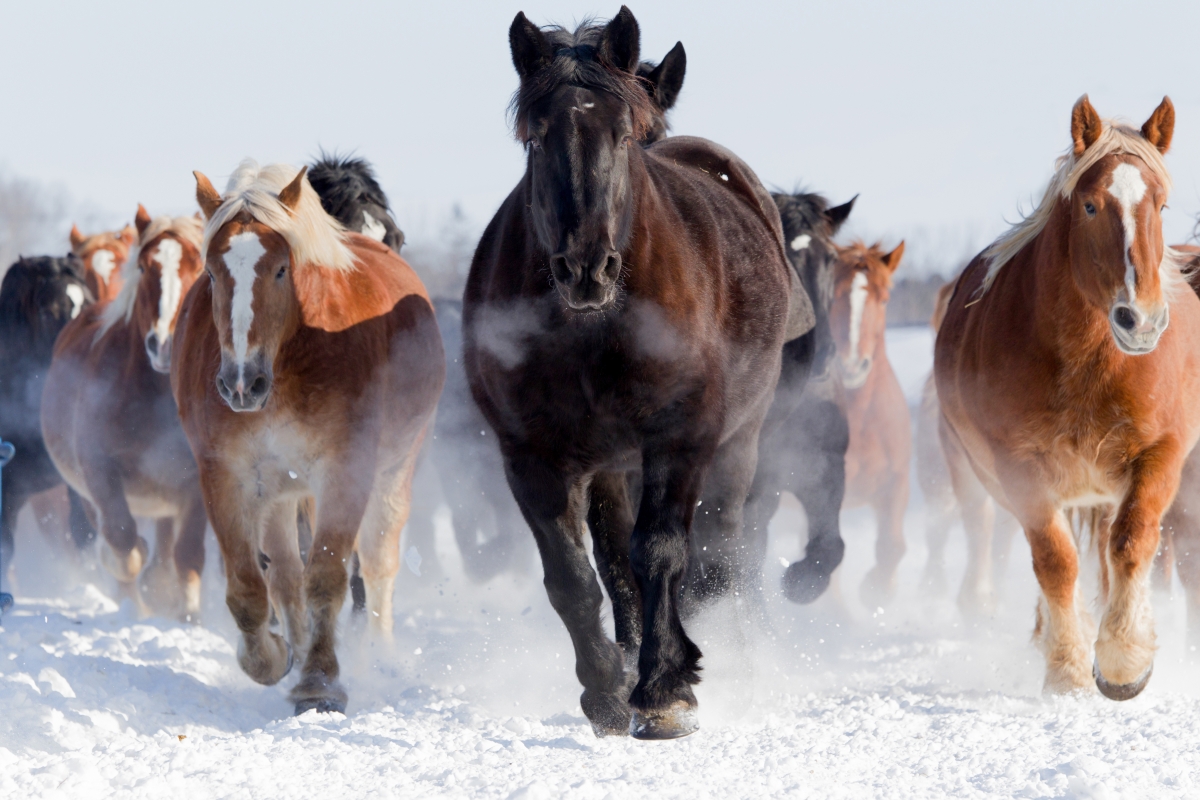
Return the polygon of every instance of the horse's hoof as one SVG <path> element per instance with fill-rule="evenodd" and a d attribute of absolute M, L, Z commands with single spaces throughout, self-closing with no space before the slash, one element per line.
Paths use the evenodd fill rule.
<path fill-rule="evenodd" d="M 602 738 L 609 736 L 624 736 L 629 734 L 632 712 L 627 702 L 614 695 L 597 692 L 585 691 L 580 697 L 580 704 L 597 737 Z"/>
<path fill-rule="evenodd" d="M 1094 660 L 1093 665 L 1093 677 L 1097 687 L 1102 694 L 1109 699 L 1117 701 L 1129 700 L 1139 695 L 1147 685 L 1153 671 L 1153 662 L 1141 677 L 1129 684 L 1112 684 L 1105 679 L 1101 672 L 1098 662 Z"/>
<path fill-rule="evenodd" d="M 310 698 L 295 702 L 295 715 L 299 716 L 310 710 L 315 710 L 319 713 L 338 713 L 345 714 L 346 703 L 337 699 L 325 698 Z"/>
<path fill-rule="evenodd" d="M 786 570 L 782 579 L 782 590 L 785 596 L 789 601 L 799 604 L 808 604 L 814 602 L 828 589 L 832 574 L 819 571 L 813 563 L 806 559 L 802 561 L 793 562 Z"/>
<path fill-rule="evenodd" d="M 143 537 L 137 535 L 134 547 L 127 553 L 119 556 L 106 541 L 101 549 L 100 559 L 105 568 L 119 583 L 126 584 L 134 583 L 149 559 L 149 545 Z"/>
<path fill-rule="evenodd" d="M 700 728 L 696 707 L 680 699 L 663 710 L 653 711 L 634 710 L 629 726 L 629 734 L 639 740 L 666 740 L 680 738 L 693 733 Z"/>

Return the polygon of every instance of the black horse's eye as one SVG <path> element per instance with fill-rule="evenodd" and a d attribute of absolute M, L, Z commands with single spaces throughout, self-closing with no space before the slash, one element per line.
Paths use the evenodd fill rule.
<path fill-rule="evenodd" d="M 1084 207 L 1085 211 L 1089 217 L 1093 217 L 1096 213 L 1096 209 L 1094 205 L 1090 203 L 1085 203 Z"/>
<path fill-rule="evenodd" d="M 541 142 L 539 138 L 535 136 L 529 138 L 528 143 L 531 149 L 541 149 Z"/>

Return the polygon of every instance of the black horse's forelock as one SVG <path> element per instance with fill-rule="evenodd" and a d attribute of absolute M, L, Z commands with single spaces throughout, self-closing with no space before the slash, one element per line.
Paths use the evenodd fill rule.
<path fill-rule="evenodd" d="M 37 347 L 37 342 L 48 336 L 51 345 L 59 330 L 45 330 L 41 320 L 43 309 L 37 306 L 37 291 L 39 286 L 48 282 L 58 283 L 64 291 L 67 284 L 78 284 L 84 291 L 86 301 L 92 300 L 86 289 L 83 263 L 72 254 L 64 257 L 39 256 L 35 257 L 22 257 L 7 270 L 0 286 L 0 338 L 10 345 L 19 340 L 31 347 Z"/>
<path fill-rule="evenodd" d="M 791 193 L 771 193 L 779 210 L 785 236 L 791 236 L 790 231 L 806 229 L 822 232 L 827 231 L 828 223 L 825 214 L 829 207 L 828 202 L 823 196 L 815 193 L 806 193 L 798 191 Z"/>
<path fill-rule="evenodd" d="M 528 117 L 533 106 L 562 86 L 570 85 L 608 93 L 626 103 L 631 113 L 634 137 L 640 140 L 652 128 L 656 114 L 651 95 L 655 88 L 638 76 L 603 63 L 596 56 L 604 26 L 585 19 L 573 32 L 558 26 L 542 28 L 543 34 L 555 53 L 549 64 L 522 81 L 510 102 L 509 111 L 516 137 L 523 143 L 529 140 Z"/>
<path fill-rule="evenodd" d="M 361 196 L 386 209 L 390 208 L 386 195 L 376 180 L 371 165 L 365 159 L 351 156 L 342 157 L 335 153 L 329 154 L 321 151 L 318 161 L 311 166 L 307 174 L 309 181 L 318 194 L 325 211 L 336 218 L 340 218 L 340 212 L 348 206 L 358 204 Z"/>

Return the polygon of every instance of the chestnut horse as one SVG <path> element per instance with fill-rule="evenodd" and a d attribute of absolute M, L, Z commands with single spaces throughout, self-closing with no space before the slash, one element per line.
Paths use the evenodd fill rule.
<path fill-rule="evenodd" d="M 87 286 L 97 302 L 105 302 L 114 299 L 122 288 L 121 268 L 126 262 L 129 250 L 135 243 L 137 236 L 135 229 L 128 225 L 116 232 L 104 232 L 89 236 L 84 236 L 74 224 L 69 235 L 72 252 L 81 260 L 84 266 Z"/>
<path fill-rule="evenodd" d="M 1072 147 L 1061 159 L 1039 208 L 973 260 L 958 281 L 936 342 L 935 371 L 942 412 L 942 440 L 969 537 L 983 536 L 980 514 L 987 493 L 1013 512 L 1025 529 L 1041 591 L 1036 632 L 1046 655 L 1045 689 L 1062 693 L 1095 685 L 1110 699 L 1127 699 L 1141 693 L 1152 672 L 1155 636 L 1147 585 L 1163 517 L 1176 494 L 1184 462 L 1200 434 L 1200 304 L 1181 278 L 1180 256 L 1164 246 L 1160 213 L 1171 187 L 1163 157 L 1174 133 L 1174 108 L 1166 97 L 1140 130 L 1101 120 L 1085 95 L 1074 106 L 1071 117 Z M 1102 506 L 1114 508 L 1098 527 L 1103 612 L 1090 665 L 1089 627 L 1077 606 L 1079 555 L 1064 510 Z"/>
<path fill-rule="evenodd" d="M 422 284 L 406 263 L 381 242 L 347 230 L 324 211 L 303 170 L 280 164 L 261 167 L 247 159 L 233 172 L 224 198 L 197 172 L 197 200 L 207 220 L 202 251 L 210 280 L 199 282 L 186 300 L 172 357 L 172 383 L 184 428 L 198 464 L 205 505 L 222 552 L 228 582 L 227 603 L 242 634 L 237 660 L 245 672 L 260 684 L 275 684 L 290 670 L 294 656 L 303 660 L 303 677 L 290 693 L 296 710 L 344 711 L 347 700 L 335 651 L 336 619 L 348 589 L 347 565 L 358 551 L 371 629 L 388 638 L 392 633 L 392 589 L 399 562 L 399 537 L 409 512 L 411 478 L 425 433 L 431 423 L 444 375 L 444 359 L 434 313 Z M 297 503 L 315 497 L 313 538 L 306 565 L 301 561 L 297 532 Z M 272 605 L 285 628 L 286 639 L 269 630 Z"/>
<path fill-rule="evenodd" d="M 138 239 L 122 269 L 122 290 L 114 300 L 88 308 L 65 328 L 56 345 L 41 406 L 42 428 L 48 450 L 62 476 L 92 507 L 103 539 L 102 561 L 122 586 L 122 593 L 160 613 L 198 621 L 206 520 L 196 466 L 179 421 L 169 381 L 170 340 L 182 299 L 203 270 L 200 254 L 202 225 L 195 217 L 152 217 L 139 205 L 135 219 Z M 148 544 L 138 535 L 134 515 L 157 519 L 154 559 L 148 562 Z"/>
<path fill-rule="evenodd" d="M 950 531 L 961 513 L 941 444 L 939 430 L 941 413 L 937 398 L 935 375 L 931 370 L 923 386 L 916 425 L 915 450 L 916 476 L 924 499 L 928 556 L 922 579 L 922 590 L 932 597 L 944 595 L 947 589 L 944 552 Z M 968 539 L 968 564 L 957 599 L 958 607 L 967 615 L 988 614 L 994 609 L 996 589 L 1005 573 L 1013 538 L 1019 529 L 1019 522 L 988 497 L 981 522 L 989 531 L 980 539 L 993 542 L 990 548 L 977 549 L 977 538 Z M 938 290 L 930 326 L 936 337 L 956 283 L 951 280 Z"/>
<path fill-rule="evenodd" d="M 904 253 L 904 242 L 886 254 L 877 243 L 869 247 L 861 242 L 839 249 L 833 304 L 830 317 L 841 368 L 849 427 L 849 443 L 845 463 L 846 494 L 842 508 L 870 505 L 877 521 L 876 562 L 859 588 L 862 601 L 870 610 L 887 603 L 895 594 L 897 567 L 905 551 L 903 524 L 909 493 L 909 473 L 912 448 L 910 415 L 903 391 L 886 355 L 886 309 L 894 274 Z"/>
<path fill-rule="evenodd" d="M 679 614 L 680 595 L 688 569 L 719 584 L 729 565 L 726 555 L 740 547 L 743 503 L 755 470 L 759 430 L 774 393 L 784 341 L 812 330 L 812 309 L 801 287 L 785 258 L 778 211 L 752 171 L 733 154 L 705 140 L 677 136 L 641 148 L 657 110 L 637 77 L 640 29 L 624 6 L 608 25 L 540 29 L 518 13 L 508 36 L 520 86 L 514 101 L 515 132 L 527 148 L 527 171 L 488 226 L 476 251 L 464 296 L 464 360 L 473 396 L 497 435 L 510 487 L 538 543 L 548 596 L 572 637 L 584 711 L 598 735 L 631 733 L 640 738 L 672 738 L 697 730 L 694 692 L 701 653 L 684 631 Z M 602 592 L 585 548 L 585 522 L 612 605 L 617 643 L 608 639 L 601 620 Z M 688 562 L 694 521 L 701 552 L 712 560 Z M 630 498 L 629 481 L 640 474 L 638 498 Z"/>

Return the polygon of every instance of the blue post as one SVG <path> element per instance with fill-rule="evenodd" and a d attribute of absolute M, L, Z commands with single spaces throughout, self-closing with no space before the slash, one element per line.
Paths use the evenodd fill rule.
<path fill-rule="evenodd" d="M 2 478 L 3 467 L 9 463 L 15 454 L 15 447 L 10 443 L 0 440 L 0 482 Z M 0 615 L 14 604 L 14 600 L 11 594 L 0 592 Z M 2 580 L 3 574 L 3 563 L 0 561 L 0 580 Z M 0 503 L 2 503 L 2 493 L 0 493 Z M 0 525 L 2 525 L 2 515 L 0 515 Z"/>

